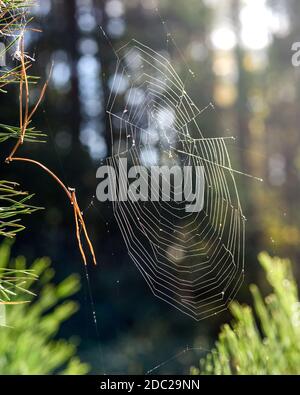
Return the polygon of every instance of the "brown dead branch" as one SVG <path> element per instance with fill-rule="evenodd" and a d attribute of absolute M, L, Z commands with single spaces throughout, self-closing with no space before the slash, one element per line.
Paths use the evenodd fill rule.
<path fill-rule="evenodd" d="M 94 248 L 89 236 L 83 216 L 83 214 L 78 204 L 75 192 L 75 190 L 65 185 L 57 175 L 41 162 L 25 157 L 15 157 L 16 153 L 23 144 L 27 129 L 34 115 L 38 109 L 45 95 L 51 74 L 52 67 L 47 80 L 44 84 L 38 99 L 30 112 L 30 89 L 27 72 L 31 65 L 30 59 L 25 53 L 25 34 L 24 31 L 20 37 L 18 57 L 21 65 L 20 70 L 16 72 L 19 77 L 19 119 L 20 135 L 17 141 L 9 155 L 6 159 L 6 163 L 21 161 L 33 164 L 41 168 L 53 178 L 56 182 L 65 192 L 73 208 L 75 224 L 76 236 L 79 250 L 81 254 L 84 264 L 86 265 L 87 261 L 82 241 L 82 233 L 95 265 L 97 264 Z"/>

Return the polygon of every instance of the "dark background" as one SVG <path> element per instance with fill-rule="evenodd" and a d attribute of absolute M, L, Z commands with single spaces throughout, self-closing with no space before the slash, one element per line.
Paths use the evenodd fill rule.
<path fill-rule="evenodd" d="M 174 67 L 186 84 L 186 89 L 200 109 L 212 101 L 217 111 L 205 113 L 200 122 L 205 136 L 236 136 L 236 141 L 228 144 L 234 168 L 264 178 L 263 183 L 241 176 L 236 178 L 246 219 L 246 240 L 245 281 L 237 296 L 239 301 L 248 301 L 247 285 L 254 281 L 263 286 L 262 273 L 257 261 L 257 253 L 262 250 L 292 259 L 298 277 L 300 231 L 299 227 L 300 113 L 300 70 L 291 64 L 292 43 L 300 40 L 300 1 L 183 0 L 40 0 L 33 24 L 42 29 L 42 33 L 30 33 L 27 38 L 28 52 L 36 57 L 34 72 L 46 79 L 53 61 L 54 69 L 46 97 L 35 119 L 36 126 L 48 135 L 48 144 L 32 144 L 22 147 L 23 154 L 41 161 L 55 171 L 68 186 L 75 187 L 98 257 L 99 267 L 88 266 L 89 283 L 77 248 L 72 211 L 63 193 L 47 175 L 29 164 L 0 165 L 5 178 L 17 180 L 24 189 L 35 192 L 34 204 L 44 206 L 45 210 L 24 219 L 27 229 L 16 240 L 14 250 L 32 260 L 40 256 L 51 256 L 58 280 L 75 271 L 82 276 L 82 290 L 77 296 L 82 309 L 61 329 L 60 336 L 80 338 L 79 353 L 83 360 L 91 364 L 93 373 L 143 373 L 155 368 L 154 373 L 185 373 L 212 345 L 221 324 L 230 320 L 230 314 L 226 312 L 198 323 L 154 297 L 128 255 L 110 205 L 99 203 L 94 197 L 97 184 L 96 170 L 109 153 L 109 131 L 106 126 L 105 107 L 111 77 L 115 70 L 116 58 L 113 50 L 134 38 L 156 50 L 168 53 Z M 0 97 L 1 123 L 14 124 L 17 118 L 17 93 Z M 2 144 L 1 159 L 5 158 L 11 144 Z M 92 317 L 95 307 L 97 326 Z M 191 78 L 189 68 L 196 74 Z M 100 25 L 109 38 L 104 37 Z"/>

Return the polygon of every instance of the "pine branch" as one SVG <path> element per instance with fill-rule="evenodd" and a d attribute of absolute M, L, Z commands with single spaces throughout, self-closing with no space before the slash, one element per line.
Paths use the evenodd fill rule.
<path fill-rule="evenodd" d="M 6 237 L 14 237 L 16 234 L 24 229 L 24 226 L 20 222 L 19 215 L 27 215 L 31 214 L 36 211 L 41 209 L 40 207 L 36 207 L 28 204 L 28 201 L 35 195 L 24 192 L 17 190 L 18 184 L 12 182 L 6 181 L 0 181 L 0 235 Z"/>
<path fill-rule="evenodd" d="M 89 237 L 81 209 L 78 204 L 74 188 L 71 188 L 63 184 L 59 177 L 50 170 L 47 166 L 42 163 L 27 157 L 16 157 L 16 154 L 25 142 L 44 142 L 45 135 L 33 127 L 30 127 L 33 118 L 45 96 L 52 70 L 50 72 L 48 78 L 42 87 L 38 98 L 33 106 L 30 101 L 30 92 L 31 84 L 36 82 L 36 78 L 28 74 L 34 59 L 25 52 L 25 34 L 27 30 L 32 30 L 29 25 L 31 20 L 28 16 L 28 10 L 34 3 L 20 0 L 0 1 L 0 35 L 10 37 L 11 41 L 5 51 L 15 46 L 14 58 L 19 62 L 19 66 L 15 67 L 0 74 L 0 91 L 6 92 L 3 88 L 10 84 L 18 83 L 19 87 L 19 127 L 0 124 L 0 143 L 12 138 L 17 140 L 6 160 L 8 164 L 16 161 L 29 162 L 41 168 L 45 171 L 64 189 L 73 209 L 77 242 L 84 264 L 87 264 L 86 254 L 83 247 L 82 238 L 84 238 L 95 265 L 96 259 L 94 249 Z M 32 196 L 27 196 L 26 200 L 10 200 L 11 206 L 3 209 L 3 215 L 7 214 L 8 218 L 13 217 L 12 221 L 0 223 L 0 233 L 7 235 L 15 235 L 16 232 L 23 229 L 15 215 L 20 214 L 27 214 L 33 212 L 36 208 L 29 206 L 25 202 Z"/>

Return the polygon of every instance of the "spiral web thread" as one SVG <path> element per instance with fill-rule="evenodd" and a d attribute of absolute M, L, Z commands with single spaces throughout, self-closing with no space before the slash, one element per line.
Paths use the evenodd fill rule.
<path fill-rule="evenodd" d="M 113 203 L 115 217 L 121 231 L 130 256 L 149 286 L 154 295 L 198 321 L 224 310 L 235 296 L 242 282 L 244 273 L 244 243 L 245 221 L 241 208 L 233 171 L 225 142 L 226 138 L 204 138 L 197 121 L 201 114 L 211 106 L 199 110 L 185 91 L 184 85 L 168 60 L 163 56 L 137 41 L 133 40 L 117 51 L 118 58 L 107 109 L 110 126 L 111 148 L 111 155 L 107 162 L 116 169 L 117 177 L 119 158 L 127 158 L 128 166 L 141 165 L 149 167 L 153 165 L 203 167 L 205 188 L 203 209 L 199 212 L 186 212 L 185 208 L 186 202 L 171 201 L 146 201 L 142 198 L 139 202 L 117 200 Z M 163 193 L 160 185 L 159 194 Z M 174 194 L 174 187 L 170 185 Z"/>

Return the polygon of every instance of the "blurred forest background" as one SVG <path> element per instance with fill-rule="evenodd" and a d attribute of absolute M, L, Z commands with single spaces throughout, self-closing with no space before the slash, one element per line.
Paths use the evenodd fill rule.
<path fill-rule="evenodd" d="M 22 147 L 30 156 L 47 163 L 68 185 L 78 189 L 78 195 L 98 255 L 99 267 L 88 267 L 89 283 L 77 249 L 72 213 L 65 197 L 49 177 L 30 165 L 1 165 L 6 178 L 20 182 L 22 188 L 36 193 L 33 204 L 47 208 L 23 220 L 29 229 L 17 237 L 12 254 L 23 254 L 30 260 L 39 256 L 52 257 L 57 283 L 71 273 L 80 273 L 83 287 L 77 296 L 81 309 L 62 326 L 59 337 L 80 337 L 79 354 L 82 360 L 91 364 L 93 373 L 144 373 L 157 366 L 154 373 L 185 373 L 211 348 L 221 324 L 229 320 L 230 314 L 226 312 L 198 323 L 154 297 L 140 274 L 128 257 L 125 246 L 109 205 L 99 203 L 94 197 L 97 184 L 96 170 L 110 152 L 105 105 L 116 63 L 114 51 L 133 38 L 170 57 L 172 64 L 186 84 L 186 90 L 200 109 L 212 102 L 217 111 L 203 113 L 201 124 L 205 136 L 235 136 L 237 140 L 228 144 L 234 168 L 265 179 L 263 183 L 243 176 L 236 177 L 246 221 L 246 236 L 245 282 L 237 296 L 238 300 L 248 302 L 248 284 L 254 281 L 261 287 L 265 287 L 261 269 L 257 262 L 257 255 L 262 250 L 300 262 L 300 212 L 299 208 L 300 140 L 300 69 L 292 65 L 292 44 L 300 40 L 300 2 L 296 0 L 39 0 L 35 11 L 34 25 L 43 31 L 28 36 L 29 52 L 36 57 L 35 72 L 46 79 L 53 61 L 54 68 L 46 98 L 35 119 L 38 128 L 48 134 L 48 143 Z M 17 95 L 0 96 L 1 122 L 14 125 L 17 116 Z M 2 163 L 11 145 L 2 144 L 1 159 Z M 98 324 L 96 329 L 93 317 L 95 307 Z M 296 278 L 300 278 L 299 266 L 295 265 Z M 104 36 L 100 27 L 108 34 L 109 42 Z M 193 350 L 182 353 L 188 347 Z"/>

